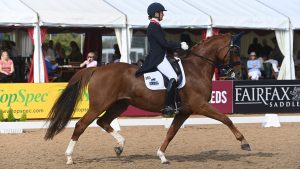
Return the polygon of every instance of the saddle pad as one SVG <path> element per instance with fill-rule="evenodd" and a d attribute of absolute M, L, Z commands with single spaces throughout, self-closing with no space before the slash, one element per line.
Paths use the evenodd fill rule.
<path fill-rule="evenodd" d="M 161 72 L 157 71 L 155 71 L 153 72 L 145 73 L 144 76 L 145 83 L 148 89 L 153 90 L 165 90 L 166 88 L 164 84 L 164 80 L 162 75 Z M 178 87 L 178 89 L 183 88 L 186 82 L 186 80 L 184 70 L 182 65 L 181 60 L 178 62 L 182 73 L 182 81 Z"/>

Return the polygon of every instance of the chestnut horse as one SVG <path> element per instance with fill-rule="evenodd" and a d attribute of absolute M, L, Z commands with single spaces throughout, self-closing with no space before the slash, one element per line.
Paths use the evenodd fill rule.
<path fill-rule="evenodd" d="M 57 134 L 63 130 L 71 118 L 78 101 L 85 87 L 88 86 L 88 91 L 90 99 L 88 112 L 76 123 L 74 131 L 66 151 L 67 160 L 67 164 L 73 164 L 72 155 L 76 143 L 81 135 L 89 125 L 98 117 L 97 124 L 116 139 L 118 146 L 114 148 L 118 157 L 124 149 L 125 139 L 109 125 L 114 119 L 118 117 L 127 109 L 129 104 L 147 111 L 157 112 L 163 109 L 166 91 L 153 91 L 146 88 L 143 76 L 136 77 L 137 66 L 124 63 L 117 63 L 97 68 L 88 68 L 78 72 L 72 77 L 67 86 L 61 94 L 50 111 L 48 120 L 50 120 L 49 127 L 44 137 L 46 140 L 51 139 Z M 241 143 L 241 149 L 251 151 L 250 146 L 242 134 L 227 116 L 219 112 L 208 103 L 211 97 L 212 85 L 212 80 L 215 64 L 218 60 L 223 61 L 227 58 L 228 52 L 231 48 L 232 38 L 233 37 L 229 34 L 215 36 L 195 45 L 187 55 L 182 59 L 182 63 L 185 70 L 186 78 L 186 84 L 184 88 L 179 91 L 183 106 L 180 112 L 175 116 L 173 121 L 162 144 L 158 150 L 157 153 L 162 163 L 169 163 L 165 156 L 165 152 L 167 147 L 178 131 L 180 127 L 191 114 L 203 115 L 219 121 L 227 125 L 234 135 Z M 103 111 L 107 111 L 102 117 L 98 118 Z"/>

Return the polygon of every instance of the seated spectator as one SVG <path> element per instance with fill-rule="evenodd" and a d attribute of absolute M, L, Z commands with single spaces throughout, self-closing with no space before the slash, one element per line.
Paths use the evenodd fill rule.
<path fill-rule="evenodd" d="M 49 57 L 51 61 L 51 62 L 55 62 L 56 59 L 55 56 L 54 48 L 53 45 L 54 47 L 53 42 L 54 41 L 50 40 L 47 45 L 47 52 L 46 50 L 48 57 L 49 55 Z"/>
<path fill-rule="evenodd" d="M 263 56 L 264 63 L 271 63 L 272 64 L 272 68 L 274 73 L 275 78 L 277 78 L 279 72 L 278 65 L 278 61 L 273 59 L 269 59 L 268 56 Z"/>
<path fill-rule="evenodd" d="M 248 61 L 247 61 L 248 77 L 252 80 L 258 80 L 261 75 L 260 67 L 261 65 L 260 61 L 257 59 L 256 58 L 256 54 L 255 52 L 251 52 L 250 55 L 250 57 Z"/>
<path fill-rule="evenodd" d="M 59 65 L 63 65 L 66 63 L 64 62 L 65 56 L 65 52 L 60 43 L 58 41 L 55 45 L 55 50 L 54 50 L 56 61 Z"/>
<path fill-rule="evenodd" d="M 86 59 L 82 64 L 81 62 L 80 67 L 87 67 L 85 68 L 92 67 L 97 67 L 97 61 L 95 59 L 95 53 L 93 52 L 89 52 L 87 57 L 87 61 Z"/>
<path fill-rule="evenodd" d="M 49 56 L 46 56 L 45 58 L 45 62 L 48 74 L 49 77 L 59 77 L 59 74 L 58 76 L 55 72 L 58 66 L 58 64 L 52 64 Z"/>
<path fill-rule="evenodd" d="M 112 57 L 112 63 L 116 63 L 120 62 L 121 55 L 120 50 L 118 44 L 114 44 L 113 47 L 115 51 L 114 52 L 114 53 Z"/>
<path fill-rule="evenodd" d="M 14 65 L 12 60 L 11 60 L 7 51 L 3 51 L 1 52 L 0 69 L 0 82 L 10 82 L 12 79 L 13 74 L 14 70 Z"/>
<path fill-rule="evenodd" d="M 76 42 L 75 41 L 71 41 L 70 43 L 71 51 L 70 55 L 67 57 L 73 62 L 82 62 L 83 60 L 82 53 L 81 55 L 80 49 Z"/>

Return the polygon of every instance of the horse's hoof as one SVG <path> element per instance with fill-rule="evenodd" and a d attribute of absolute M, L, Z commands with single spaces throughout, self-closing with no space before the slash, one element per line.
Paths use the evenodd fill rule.
<path fill-rule="evenodd" d="M 121 147 L 115 147 L 114 150 L 118 158 L 122 153 L 123 151 L 123 148 Z"/>
<path fill-rule="evenodd" d="M 71 156 L 67 156 L 67 160 L 66 164 L 69 165 L 75 164 L 74 163 Z"/>
<path fill-rule="evenodd" d="M 241 147 L 242 150 L 251 151 L 250 145 L 248 144 L 242 144 Z"/>
<path fill-rule="evenodd" d="M 161 161 L 162 164 L 169 164 L 171 163 L 167 160 L 165 161 Z"/>

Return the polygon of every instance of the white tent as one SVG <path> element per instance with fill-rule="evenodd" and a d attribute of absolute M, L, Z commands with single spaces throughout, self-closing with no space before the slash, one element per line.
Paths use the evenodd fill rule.
<path fill-rule="evenodd" d="M 39 17 L 39 21 L 41 26 L 53 26 L 57 27 L 60 26 L 64 27 L 68 26 L 73 27 L 124 27 L 126 22 L 124 15 L 114 8 L 109 5 L 102 0 L 61 0 L 57 1 L 51 0 L 21 0 L 31 8 L 38 13 Z"/>
<path fill-rule="evenodd" d="M 151 3 L 155 2 L 159 2 L 163 4 L 167 11 L 165 13 L 164 20 L 161 25 L 166 28 L 185 28 L 204 27 L 206 28 L 211 25 L 211 21 L 210 17 L 206 14 L 187 4 L 181 0 L 176 0 L 176 2 L 173 0 L 141 0 L 137 1 L 131 0 L 105 0 L 110 4 L 122 12 L 127 16 L 127 23 L 129 27 L 138 28 L 146 28 L 149 23 L 147 12 L 147 8 Z"/>
<path fill-rule="evenodd" d="M 298 0 L 257 0 L 260 2 L 286 16 L 290 19 L 291 23 L 291 28 L 294 29 L 300 29 L 300 14 L 299 10 L 300 6 L 300 1 Z"/>
<path fill-rule="evenodd" d="M 38 18 L 36 13 L 34 12 L 29 8 L 21 2 L 18 0 L 1 0 L 0 3 L 1 8 L 0 23 L 1 26 L 32 26 L 38 22 Z"/>
<path fill-rule="evenodd" d="M 106 2 L 110 4 L 119 10 L 126 15 L 127 19 L 127 25 L 128 25 L 126 30 L 116 29 L 116 32 L 118 43 L 122 45 L 120 46 L 121 50 L 122 56 L 121 61 L 126 62 L 131 62 L 128 58 L 123 56 L 123 53 L 125 53 L 125 56 L 127 56 L 129 52 L 128 53 L 123 52 L 122 51 L 130 51 L 131 46 L 132 34 L 132 28 L 146 28 L 149 23 L 147 12 L 147 8 L 151 3 L 156 2 L 161 2 L 167 10 L 165 13 L 164 20 L 162 23 L 162 27 L 167 28 L 208 28 L 211 24 L 211 20 L 210 16 L 206 14 L 187 4 L 181 0 L 176 0 L 176 2 L 173 0 L 141 0 L 137 1 L 131 0 L 106 0 Z M 126 43 L 121 43 L 121 40 L 124 38 L 128 39 Z M 126 46 L 122 44 L 128 45 Z"/>
<path fill-rule="evenodd" d="M 43 26 L 58 27 L 125 27 L 126 21 L 125 16 L 116 9 L 112 7 L 108 4 L 101 0 L 62 0 L 58 1 L 48 0 L 19 0 L 21 1 L 38 14 L 39 20 L 39 25 L 35 27 L 35 35 L 40 33 L 39 26 Z M 41 55 L 41 40 L 40 36 L 35 36 L 35 45 L 40 47 L 35 48 L 34 55 L 34 82 L 44 82 L 44 72 L 43 61 Z"/>
<path fill-rule="evenodd" d="M 290 30 L 285 34 L 286 38 L 278 42 L 280 49 L 285 56 L 278 79 L 295 79 L 295 73 L 293 55 L 293 41 L 294 36 L 293 34 L 293 30 L 300 29 L 300 12 L 299 14 L 300 1 L 298 0 L 287 0 L 283 1 L 279 0 L 258 0 L 258 1 L 267 6 L 275 10 L 289 18 L 290 22 Z M 280 35 L 279 33 L 276 33 L 276 38 L 279 39 Z"/>
<path fill-rule="evenodd" d="M 241 29 L 245 28 L 250 29 L 266 29 L 275 30 L 275 33 L 278 44 L 281 51 L 285 57 L 279 73 L 278 79 L 295 79 L 294 63 L 292 57 L 293 53 L 291 47 L 293 44 L 292 32 L 290 29 L 290 21 L 288 16 L 283 14 L 280 10 L 275 10 L 268 5 L 264 4 L 257 0 L 216 0 L 212 1 L 208 0 L 183 0 L 193 6 L 194 6 L 198 9 L 207 13 L 212 17 L 212 27 L 225 28 L 237 28 Z M 287 7 L 286 4 L 291 4 L 296 6 L 298 3 L 289 3 L 296 0 L 291 0 L 283 1 L 277 0 L 275 1 L 269 1 L 270 5 L 273 4 L 280 3 L 283 8 Z M 291 10 L 287 8 L 282 11 Z M 294 16 L 294 12 L 292 15 Z"/>
<path fill-rule="evenodd" d="M 241 28 L 264 29 L 289 29 L 289 22 L 288 18 L 275 11 L 270 8 L 263 5 L 255 0 L 204 0 L 198 1 L 200 0 L 183 0 L 187 3 L 208 14 L 212 17 L 212 26 L 220 28 Z"/>

